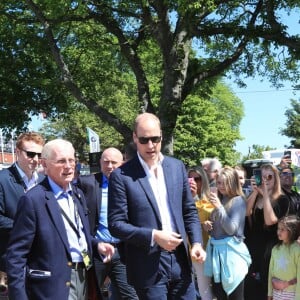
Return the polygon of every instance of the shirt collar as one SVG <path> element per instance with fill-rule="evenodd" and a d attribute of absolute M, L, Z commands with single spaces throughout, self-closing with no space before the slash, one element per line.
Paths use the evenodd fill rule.
<path fill-rule="evenodd" d="M 17 162 L 15 164 L 16 168 L 20 175 L 23 180 L 24 180 L 25 177 L 26 181 L 28 181 L 32 180 L 37 181 L 38 179 L 38 175 L 36 171 L 35 170 L 32 174 L 32 178 L 28 178 L 24 171 L 21 169 Z"/>
<path fill-rule="evenodd" d="M 70 184 L 69 185 L 66 191 L 65 191 L 58 185 L 48 176 L 48 178 L 49 184 L 53 192 L 56 199 L 58 199 L 63 193 L 68 192 L 66 193 L 72 192 L 72 190 Z"/>
<path fill-rule="evenodd" d="M 164 158 L 163 154 L 160 151 L 159 155 L 159 159 L 156 165 L 155 165 L 150 168 L 148 165 L 140 155 L 137 151 L 137 155 L 141 164 L 145 170 L 155 169 L 156 166 L 161 166 Z"/>
<path fill-rule="evenodd" d="M 102 188 L 107 188 L 108 186 L 108 179 L 103 173 L 102 182 Z"/>

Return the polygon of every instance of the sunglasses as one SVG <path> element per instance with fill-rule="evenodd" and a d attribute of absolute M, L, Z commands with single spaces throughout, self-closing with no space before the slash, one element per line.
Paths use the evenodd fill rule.
<path fill-rule="evenodd" d="M 34 152 L 25 150 L 23 149 L 19 149 L 26 153 L 27 157 L 32 159 L 33 158 L 37 155 L 39 160 L 40 158 L 41 160 L 41 153 Z"/>
<path fill-rule="evenodd" d="M 161 136 L 153 136 L 151 137 L 138 137 L 138 140 L 140 144 L 149 144 L 147 143 L 151 140 L 152 143 L 159 143 L 161 140 Z"/>
<path fill-rule="evenodd" d="M 263 177 L 263 178 L 268 181 L 271 181 L 273 179 L 273 175 L 269 174 Z"/>
<path fill-rule="evenodd" d="M 199 175 L 199 177 L 194 177 L 192 178 L 196 181 L 194 182 L 198 182 L 202 181 L 202 179 Z"/>
<path fill-rule="evenodd" d="M 282 172 L 281 175 L 284 176 L 289 176 L 293 177 L 294 175 L 294 173 L 290 172 Z"/>

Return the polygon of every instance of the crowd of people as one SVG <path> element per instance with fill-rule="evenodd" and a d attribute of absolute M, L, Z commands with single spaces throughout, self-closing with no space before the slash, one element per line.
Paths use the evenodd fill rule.
<path fill-rule="evenodd" d="M 267 164 L 260 167 L 261 181 L 251 177 L 251 186 L 245 186 L 246 172 L 241 166 L 225 166 L 216 158 L 204 158 L 199 166 L 185 166 L 180 160 L 161 154 L 162 135 L 160 121 L 154 114 L 142 113 L 135 119 L 132 142 L 125 155 L 112 146 L 103 151 L 99 162 L 100 172 L 88 175 L 76 174 L 75 147 L 67 140 L 55 139 L 46 143 L 40 134 L 33 132 L 24 133 L 19 136 L 16 145 L 17 160 L 12 166 L 0 172 L 0 292 L 11 300 L 49 299 L 58 300 L 130 299 L 151 300 L 183 299 L 220 300 L 261 300 L 300 299 L 300 194 L 294 190 L 294 170 L 288 157 L 283 157 L 279 166 Z M 109 294 L 103 287 L 110 283 Z"/>

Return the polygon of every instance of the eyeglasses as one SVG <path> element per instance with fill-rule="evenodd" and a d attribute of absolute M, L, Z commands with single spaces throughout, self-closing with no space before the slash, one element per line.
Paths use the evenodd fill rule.
<path fill-rule="evenodd" d="M 294 177 L 294 173 L 292 172 L 282 172 L 281 175 L 284 176 L 289 176 Z"/>
<path fill-rule="evenodd" d="M 75 165 L 75 159 L 63 159 L 59 160 L 56 161 L 54 160 L 49 160 L 51 161 L 55 164 L 60 166 L 64 166 L 68 164 L 68 165 L 72 166 Z"/>
<path fill-rule="evenodd" d="M 140 144 L 149 144 L 147 143 L 151 140 L 152 143 L 159 143 L 161 140 L 161 136 L 153 136 L 151 137 L 138 137 L 138 140 Z"/>
<path fill-rule="evenodd" d="M 32 159 L 33 158 L 37 155 L 39 160 L 40 158 L 41 160 L 41 153 L 30 151 L 25 150 L 20 148 L 21 151 L 25 152 L 27 157 Z"/>

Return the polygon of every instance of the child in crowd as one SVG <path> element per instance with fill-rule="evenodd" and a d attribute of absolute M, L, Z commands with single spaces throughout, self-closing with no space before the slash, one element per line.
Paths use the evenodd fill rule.
<path fill-rule="evenodd" d="M 298 218 L 294 215 L 290 215 L 284 217 L 279 220 L 278 225 L 277 233 L 279 241 L 278 244 L 273 247 L 270 260 L 268 280 L 268 300 L 295 300 L 300 299 L 300 248 L 297 242 L 300 232 L 300 223 Z"/>

